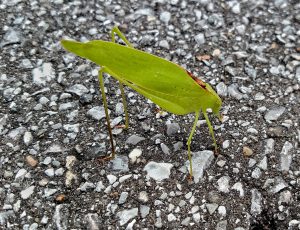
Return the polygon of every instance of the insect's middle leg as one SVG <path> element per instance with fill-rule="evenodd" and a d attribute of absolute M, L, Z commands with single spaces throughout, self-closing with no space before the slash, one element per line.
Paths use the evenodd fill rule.
<path fill-rule="evenodd" d="M 106 118 L 109 134 L 110 138 L 111 148 L 112 153 L 111 158 L 114 159 L 115 155 L 115 149 L 114 145 L 112 132 L 108 110 L 107 102 L 105 93 L 104 88 L 103 73 L 106 72 L 105 69 L 105 67 L 102 67 L 99 71 L 98 75 L 100 87 L 102 95 L 103 103 L 105 111 Z"/>
<path fill-rule="evenodd" d="M 209 131 L 212 137 L 214 144 L 215 150 L 215 154 L 217 154 L 217 145 L 215 137 L 213 128 L 206 112 L 207 111 L 202 110 L 204 111 L 202 111 L 204 116 L 209 129 Z"/>
<path fill-rule="evenodd" d="M 192 161 L 191 153 L 190 148 L 191 143 L 193 135 L 195 131 L 198 119 L 199 119 L 199 113 L 201 112 L 197 111 L 195 114 L 195 120 L 190 134 L 187 142 L 188 148 L 188 157 L 190 165 L 190 177 L 192 178 L 193 176 Z"/>

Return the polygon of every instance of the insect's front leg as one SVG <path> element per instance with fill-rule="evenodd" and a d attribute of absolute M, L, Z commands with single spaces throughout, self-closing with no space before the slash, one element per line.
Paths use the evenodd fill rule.
<path fill-rule="evenodd" d="M 188 157 L 190 165 L 190 179 L 192 179 L 193 175 L 192 162 L 192 158 L 190 148 L 191 143 L 193 135 L 195 131 L 198 119 L 199 119 L 199 114 L 200 112 L 198 111 L 196 112 L 195 113 L 195 119 L 194 123 L 192 127 L 192 129 L 187 142 L 188 148 Z"/>

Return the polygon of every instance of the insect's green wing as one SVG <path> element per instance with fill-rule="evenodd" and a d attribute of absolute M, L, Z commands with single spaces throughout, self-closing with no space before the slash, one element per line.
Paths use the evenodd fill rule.
<path fill-rule="evenodd" d="M 63 40 L 62 43 L 65 49 L 77 55 L 90 60 L 101 66 L 105 66 L 109 70 L 111 75 L 151 100 L 164 109 L 175 114 L 185 114 L 208 108 L 219 107 L 219 103 L 220 99 L 211 87 L 202 87 L 193 80 L 183 68 L 169 61 L 142 51 L 114 43 L 97 40 L 83 43 L 73 41 Z"/>

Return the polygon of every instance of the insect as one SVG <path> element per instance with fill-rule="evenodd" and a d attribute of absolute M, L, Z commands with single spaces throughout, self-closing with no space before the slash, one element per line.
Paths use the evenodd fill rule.
<path fill-rule="evenodd" d="M 193 175 L 191 153 L 190 147 L 192 139 L 200 113 L 202 112 L 206 121 L 214 143 L 215 150 L 217 151 L 217 146 L 214 134 L 213 128 L 207 114 L 207 109 L 210 108 L 215 115 L 221 120 L 220 109 L 222 102 L 220 98 L 210 85 L 193 76 L 192 74 L 180 66 L 174 63 L 159 57 L 133 48 L 132 44 L 130 43 L 117 27 L 114 27 L 111 32 L 112 41 L 95 40 L 84 43 L 70 40 L 62 40 L 61 43 L 65 49 L 83 58 L 86 58 L 100 66 L 98 77 L 104 106 L 112 151 L 111 158 L 115 157 L 115 150 L 110 123 L 110 118 L 108 112 L 106 96 L 104 90 L 103 73 L 107 73 L 119 81 L 119 85 L 121 92 L 125 115 L 125 128 L 128 129 L 128 116 L 126 100 L 123 85 L 126 85 L 152 101 L 166 111 L 179 115 L 183 115 L 191 113 L 195 113 L 195 119 L 187 141 L 190 177 Z M 127 46 L 115 43 L 115 35 L 122 39 Z"/>

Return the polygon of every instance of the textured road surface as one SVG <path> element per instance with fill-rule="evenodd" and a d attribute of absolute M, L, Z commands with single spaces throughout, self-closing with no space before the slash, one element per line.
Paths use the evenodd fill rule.
<path fill-rule="evenodd" d="M 70 1 L 56 0 L 46 1 L 2 0 L 0 6 L 0 229 L 157 229 L 236 229 L 300 229 L 300 126 L 300 91 L 300 4 L 297 0 L 197 1 L 176 0 L 138 1 Z M 205 120 L 201 117 L 192 144 L 195 177 L 193 183 L 188 181 L 186 142 L 194 118 L 193 114 L 178 116 L 161 111 L 149 100 L 126 88 L 130 119 L 130 127 L 127 131 L 120 128 L 124 121 L 120 91 L 114 78 L 106 77 L 105 82 L 118 157 L 109 163 L 96 160 L 111 153 L 97 76 L 98 67 L 63 50 L 59 42 L 63 38 L 70 38 L 82 41 L 97 39 L 110 40 L 109 32 L 114 25 L 118 25 L 135 48 L 157 55 L 177 63 L 213 86 L 224 101 L 222 108 L 223 124 L 210 114 L 220 148 L 218 157 L 212 153 L 212 142 Z"/>

